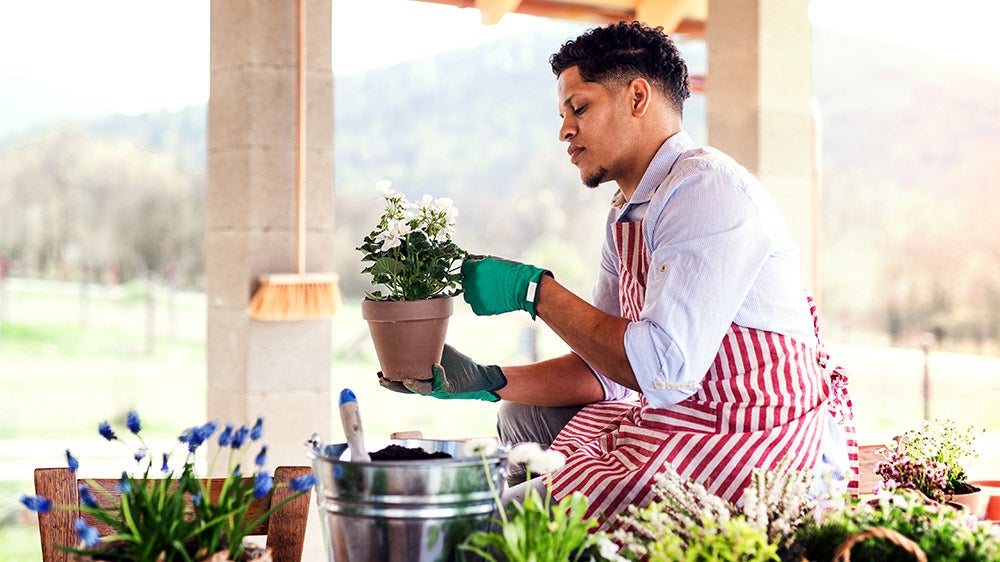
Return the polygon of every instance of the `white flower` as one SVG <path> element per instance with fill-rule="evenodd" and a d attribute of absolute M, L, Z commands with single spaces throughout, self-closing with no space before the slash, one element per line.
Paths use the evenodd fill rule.
<path fill-rule="evenodd" d="M 565 456 L 558 452 L 550 450 L 546 450 L 540 455 L 528 461 L 526 468 L 534 474 L 548 474 L 564 466 L 565 462 Z"/>
<path fill-rule="evenodd" d="M 513 448 L 508 456 L 508 462 L 512 464 L 525 464 L 528 471 L 534 475 L 547 474 L 562 467 L 565 463 L 565 456 L 555 451 L 549 450 L 542 450 L 538 443 L 527 442 L 519 444 Z"/>
<path fill-rule="evenodd" d="M 411 227 L 408 222 L 404 220 L 388 219 L 385 230 L 378 234 L 375 238 L 376 242 L 380 242 L 382 251 L 386 251 L 400 245 L 402 239 L 412 231 Z"/>
<path fill-rule="evenodd" d="M 376 189 L 387 199 L 392 198 L 401 194 L 391 188 L 392 182 L 393 181 L 386 179 L 376 181 Z"/>
<path fill-rule="evenodd" d="M 541 448 L 538 443 L 526 442 L 517 445 L 513 447 L 508 456 L 508 462 L 512 464 L 521 464 L 530 462 L 530 460 L 542 454 Z"/>
<path fill-rule="evenodd" d="M 463 454 L 466 456 L 476 456 L 480 454 L 489 454 L 493 452 L 498 448 L 499 444 L 498 440 L 493 437 L 481 437 L 466 440 L 463 446 Z"/>
<path fill-rule="evenodd" d="M 452 223 L 458 214 L 458 208 L 454 206 L 454 202 L 451 198 L 443 197 L 438 199 L 435 201 L 435 205 L 449 220 Z"/>
<path fill-rule="evenodd" d="M 621 557 L 618 553 L 618 545 L 617 545 L 606 538 L 602 537 L 597 540 L 597 546 L 598 552 L 601 556 L 601 558 L 615 562 L 623 562 L 627 559 Z"/>

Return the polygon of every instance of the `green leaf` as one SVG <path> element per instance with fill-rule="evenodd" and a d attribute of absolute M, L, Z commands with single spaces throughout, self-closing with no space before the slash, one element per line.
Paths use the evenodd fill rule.
<path fill-rule="evenodd" d="M 399 275 L 406 271 L 406 265 L 402 262 L 396 259 L 388 257 L 384 257 L 376 260 L 371 269 L 374 275 Z"/>

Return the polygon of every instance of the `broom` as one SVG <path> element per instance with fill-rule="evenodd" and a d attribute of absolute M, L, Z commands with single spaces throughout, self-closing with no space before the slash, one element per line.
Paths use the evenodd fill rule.
<path fill-rule="evenodd" d="M 252 298 L 248 308 L 249 315 L 257 320 L 276 321 L 306 320 L 332 316 L 340 306 L 340 296 L 337 287 L 338 276 L 334 273 L 305 273 L 305 260 L 306 200 L 305 196 L 306 154 L 305 150 L 306 138 L 305 8 L 303 0 L 297 2 L 297 133 L 296 192 L 296 272 L 264 275 L 259 278 L 260 286 Z"/>

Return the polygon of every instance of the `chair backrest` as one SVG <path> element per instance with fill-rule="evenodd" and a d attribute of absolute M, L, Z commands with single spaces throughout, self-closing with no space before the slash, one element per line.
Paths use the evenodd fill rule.
<path fill-rule="evenodd" d="M 875 468 L 879 462 L 886 460 L 884 456 L 877 454 L 879 450 L 884 448 L 885 444 L 864 444 L 859 446 L 859 479 L 860 483 L 859 490 L 861 495 L 871 495 L 876 485 L 880 484 L 882 480 L 875 472 Z"/>
<path fill-rule="evenodd" d="M 307 493 L 287 503 L 268 517 L 250 534 L 267 536 L 266 546 L 270 548 L 273 562 L 301 562 L 311 494 Z M 43 562 L 68 562 L 69 554 L 59 549 L 56 545 L 74 545 L 78 543 L 74 522 L 80 515 L 79 510 L 56 508 L 38 516 Z M 80 506 L 78 483 L 83 482 L 66 468 L 57 468 L 39 468 L 34 471 L 35 493 L 51 500 L 54 506 Z M 275 487 L 274 493 L 264 500 L 256 501 L 250 508 L 251 513 L 260 513 L 269 510 L 272 502 L 276 504 L 293 493 L 287 486 Z M 293 478 L 311 473 L 311 468 L 306 466 L 282 466 L 275 469 L 274 476 L 275 482 L 289 482 Z M 119 478 L 97 478 L 91 480 L 110 494 L 116 502 L 120 495 L 117 489 Z M 218 497 L 224 478 L 208 479 L 208 488 L 212 497 Z M 87 515 L 83 517 L 105 536 L 112 530 Z M 110 501 L 101 494 L 95 493 L 96 500 L 103 505 Z"/>

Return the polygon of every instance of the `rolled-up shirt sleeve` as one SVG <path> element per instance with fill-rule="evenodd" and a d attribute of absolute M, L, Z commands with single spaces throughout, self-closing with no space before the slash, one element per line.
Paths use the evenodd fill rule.
<path fill-rule="evenodd" d="M 624 347 L 637 381 L 651 406 L 662 407 L 676 403 L 695 393 L 716 356 L 722 339 L 752 287 L 754 279 L 770 253 L 772 245 L 753 199 L 753 191 L 736 176 L 710 162 L 695 157 L 681 160 L 674 171 L 656 191 L 645 214 L 643 232 L 650 255 L 644 302 L 638 321 L 631 322 L 625 332 Z"/>

